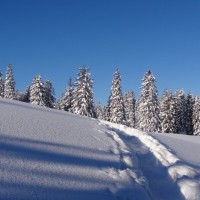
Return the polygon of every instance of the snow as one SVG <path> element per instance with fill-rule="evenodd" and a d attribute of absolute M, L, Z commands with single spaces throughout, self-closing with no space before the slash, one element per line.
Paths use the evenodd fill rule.
<path fill-rule="evenodd" d="M 173 134 L 167 134 L 161 133 L 157 134 L 153 133 L 151 135 L 157 139 L 162 143 L 164 143 L 168 148 L 172 148 L 171 149 L 175 155 L 176 155 L 181 159 L 182 159 L 188 164 L 192 166 L 200 169 L 200 159 L 196 159 L 199 158 L 200 148 L 200 137 L 196 136 L 185 135 Z"/>
<path fill-rule="evenodd" d="M 175 134 L 155 134 L 155 133 L 151 135 L 170 148 L 173 153 L 174 154 L 178 156 L 181 160 L 175 165 L 170 166 L 168 170 L 170 175 L 175 182 L 177 182 L 180 188 L 186 199 L 200 199 L 200 161 L 199 157 L 200 149 L 200 137 L 194 136 L 183 135 Z"/>
<path fill-rule="evenodd" d="M 170 199 L 189 200 L 200 200 L 200 186 L 199 159 L 187 158 L 190 153 L 184 153 L 181 144 L 187 145 L 195 144 L 190 154 L 194 153 L 199 158 L 199 143 L 184 139 L 178 134 L 175 139 L 169 134 L 147 134 L 132 128 L 68 113 L 64 111 L 59 111 L 43 107 L 0 98 L 0 199 L 7 200 L 7 199 L 20 200 L 68 199 L 72 200 L 83 199 L 97 199 L 121 200 L 125 199 L 134 200 L 166 200 Z"/>
<path fill-rule="evenodd" d="M 149 134 L 138 131 L 139 130 L 129 128 L 122 125 L 118 125 L 112 124 L 112 127 L 114 127 L 120 131 L 122 131 L 125 133 L 129 135 L 138 137 L 143 144 L 145 144 L 154 155 L 161 164 L 166 167 L 168 173 L 171 178 L 175 184 L 177 184 L 180 189 L 181 193 L 183 197 L 184 198 L 188 200 L 196 200 L 200 199 L 200 170 L 197 170 L 187 164 L 187 162 L 179 158 L 168 148 L 162 144 L 156 139 Z M 196 156 L 196 161 L 199 157 L 199 146 L 197 149 L 193 149 L 191 152 L 192 155 L 192 151 Z M 154 133 L 153 135 L 158 137 L 159 139 L 159 134 Z M 180 144 L 181 146 L 180 141 L 178 146 L 177 144 L 176 149 Z M 106 124 L 111 124 L 108 122 L 106 122 Z M 182 153 L 182 158 L 184 158 L 183 154 Z M 179 135 L 180 138 L 183 135 Z M 170 146 L 170 143 L 167 144 Z"/>

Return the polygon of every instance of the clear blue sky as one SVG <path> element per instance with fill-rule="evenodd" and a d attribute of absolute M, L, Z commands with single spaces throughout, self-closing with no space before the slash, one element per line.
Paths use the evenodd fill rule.
<path fill-rule="evenodd" d="M 142 77 L 147 70 L 151 69 L 156 78 L 159 94 L 162 94 L 164 88 L 168 88 L 174 90 L 182 88 L 187 92 L 191 90 L 195 95 L 200 95 L 200 0 L 0 0 L 0 68 L 5 76 L 5 69 L 10 62 L 13 67 L 16 87 L 19 91 L 23 91 L 27 86 L 31 84 L 33 78 L 37 75 L 41 75 L 44 80 L 48 79 L 52 80 L 56 93 L 56 97 L 59 98 L 65 87 L 68 79 L 71 76 L 75 81 L 77 70 L 80 66 L 84 65 L 89 66 L 94 82 L 95 101 L 106 102 L 109 94 L 114 71 L 117 67 L 121 73 L 123 92 L 133 90 L 138 95 Z"/>

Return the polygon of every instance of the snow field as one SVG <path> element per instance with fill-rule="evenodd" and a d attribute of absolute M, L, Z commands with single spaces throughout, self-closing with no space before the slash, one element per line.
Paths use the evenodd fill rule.
<path fill-rule="evenodd" d="M 0 199 L 5 200 L 55 200 L 64 200 L 68 199 L 73 200 L 117 200 L 167 200 L 171 199 L 186 200 L 200 200 L 200 177 L 198 171 L 177 156 L 153 137 L 138 130 L 129 128 L 125 126 L 80 116 L 65 112 L 50 109 L 43 107 L 5 99 L 0 99 Z M 180 148 L 182 142 L 175 144 Z"/>
<path fill-rule="evenodd" d="M 68 199 L 73 200 L 103 200 L 121 200 L 125 199 L 136 200 L 149 200 L 150 198 L 146 188 L 148 185 L 140 170 L 137 167 L 137 160 L 134 154 L 126 146 L 116 133 L 103 124 L 100 125 L 98 120 L 93 119 L 60 111 L 50 109 L 43 107 L 5 99 L 0 99 L 0 189 L 0 199 L 5 200 L 56 200 L 64 200 Z"/>
<path fill-rule="evenodd" d="M 125 126 L 111 123 L 107 122 L 103 122 L 119 130 L 124 132 L 129 135 L 133 135 L 137 137 L 141 140 L 141 142 L 145 144 L 155 156 L 162 164 L 162 165 L 166 167 L 170 176 L 173 180 L 179 187 L 181 192 L 185 198 L 187 200 L 199 200 L 200 198 L 200 176 L 196 170 L 184 163 L 184 161 L 180 159 L 172 153 L 171 153 L 169 149 L 168 149 L 157 140 L 148 134 L 135 129 L 129 128 Z"/>

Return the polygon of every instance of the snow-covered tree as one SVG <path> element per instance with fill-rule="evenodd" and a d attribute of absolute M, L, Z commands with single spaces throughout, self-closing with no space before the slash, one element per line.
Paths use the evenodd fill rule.
<path fill-rule="evenodd" d="M 110 95 L 108 99 L 107 105 L 103 107 L 103 120 L 108 121 L 110 121 L 111 116 L 110 115 Z"/>
<path fill-rule="evenodd" d="M 200 137 L 200 97 L 195 97 L 193 112 L 193 126 L 194 124 L 193 129 L 194 127 L 193 132 L 194 130 L 193 134 L 195 135 L 199 135 Z"/>
<path fill-rule="evenodd" d="M 15 91 L 15 94 L 13 99 L 19 101 L 23 101 L 24 95 L 24 93 L 23 92 Z"/>
<path fill-rule="evenodd" d="M 172 92 L 165 90 L 162 97 L 161 96 L 160 107 L 160 118 L 161 122 L 160 124 L 161 132 L 168 133 L 176 133 L 176 108 L 175 99 Z"/>
<path fill-rule="evenodd" d="M 67 87 L 65 92 L 62 96 L 58 103 L 58 109 L 72 112 L 72 108 L 73 92 L 74 88 L 73 87 L 73 83 L 71 77 L 68 82 L 68 87 Z"/>
<path fill-rule="evenodd" d="M 138 128 L 139 126 L 138 127 L 139 119 L 139 112 L 138 114 L 139 110 L 138 108 L 139 106 L 139 99 L 137 99 L 135 103 L 135 127 Z"/>
<path fill-rule="evenodd" d="M 4 96 L 5 98 L 14 99 L 15 93 L 15 83 L 13 73 L 11 64 L 9 64 L 7 68 L 6 75 L 5 85 L 4 92 Z"/>
<path fill-rule="evenodd" d="M 155 78 L 150 70 L 147 72 L 146 72 L 142 80 L 140 96 L 137 109 L 138 109 L 137 114 L 137 126 L 139 130 L 150 132 L 155 132 L 159 131 L 160 124 L 159 111 L 159 103 L 157 93 L 157 88 L 155 84 Z"/>
<path fill-rule="evenodd" d="M 192 121 L 193 115 L 194 99 L 193 95 L 191 94 L 193 93 L 188 93 L 187 97 L 186 98 L 186 108 L 185 121 L 185 125 L 186 133 L 189 135 L 193 135 L 193 119 Z"/>
<path fill-rule="evenodd" d="M 127 92 L 126 94 L 125 92 L 124 99 L 124 105 L 125 115 L 126 125 L 130 127 L 135 127 L 135 100 L 134 93 L 132 92 Z"/>
<path fill-rule="evenodd" d="M 28 103 L 30 103 L 30 86 L 28 86 L 24 93 L 23 98 L 23 100 L 21 101 Z"/>
<path fill-rule="evenodd" d="M 121 87 L 121 78 L 120 74 L 118 70 L 115 71 L 113 79 L 112 81 L 111 92 L 109 100 L 109 104 L 110 120 L 112 122 L 120 124 L 125 124 L 125 116 L 124 105 L 122 92 Z"/>
<path fill-rule="evenodd" d="M 44 98 L 45 106 L 50 108 L 54 108 L 55 106 L 55 99 L 54 95 L 55 95 L 54 89 L 52 85 L 52 82 L 49 80 L 47 80 L 44 84 Z"/>
<path fill-rule="evenodd" d="M 40 76 L 36 76 L 33 80 L 32 84 L 30 88 L 30 103 L 33 104 L 44 106 L 45 106 L 44 95 L 44 86 L 42 80 Z"/>
<path fill-rule="evenodd" d="M 103 111 L 103 120 L 108 121 L 110 121 L 110 111 L 109 106 L 104 106 Z"/>
<path fill-rule="evenodd" d="M 0 73 L 0 97 L 4 97 L 4 82 L 3 77 L 1 71 Z"/>
<path fill-rule="evenodd" d="M 96 105 L 95 103 L 95 111 L 97 119 L 103 120 L 103 109 L 100 102 L 99 101 Z"/>
<path fill-rule="evenodd" d="M 185 109 L 186 111 L 185 102 L 185 96 L 183 90 L 177 90 L 175 93 L 175 99 L 176 115 L 176 133 L 181 133 L 185 134 L 185 126 L 186 122 L 185 121 Z"/>
<path fill-rule="evenodd" d="M 89 69 L 85 67 L 83 67 L 78 70 L 77 79 L 75 83 L 75 87 L 76 86 L 73 92 L 73 94 L 72 109 L 73 113 L 78 114 L 85 116 L 91 117 L 95 117 L 95 112 L 93 102 L 93 90 L 92 92 L 93 85 L 93 81 L 90 77 Z"/>

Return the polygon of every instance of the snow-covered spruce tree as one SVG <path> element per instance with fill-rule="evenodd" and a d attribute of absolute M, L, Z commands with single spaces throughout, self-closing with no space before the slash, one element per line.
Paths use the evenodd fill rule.
<path fill-rule="evenodd" d="M 16 90 L 15 93 L 15 94 L 13 99 L 19 101 L 23 101 L 24 95 L 24 93 L 22 92 L 20 92 Z"/>
<path fill-rule="evenodd" d="M 15 91 L 15 83 L 13 73 L 11 64 L 9 64 L 7 68 L 6 75 L 5 85 L 4 90 L 4 96 L 5 98 L 14 99 Z"/>
<path fill-rule="evenodd" d="M 134 93 L 132 92 L 127 92 L 126 94 L 125 92 L 124 99 L 124 105 L 125 115 L 126 125 L 130 127 L 135 127 L 135 100 Z"/>
<path fill-rule="evenodd" d="M 96 105 L 95 103 L 95 111 L 97 119 L 103 120 L 103 109 L 100 102 L 99 101 Z"/>
<path fill-rule="evenodd" d="M 176 133 L 180 133 L 185 134 L 185 123 L 186 125 L 185 118 L 185 113 L 186 109 L 185 104 L 185 96 L 183 90 L 177 90 L 175 93 L 175 99 L 176 115 Z"/>
<path fill-rule="evenodd" d="M 4 97 L 4 82 L 3 77 L 1 71 L 0 73 L 0 97 Z"/>
<path fill-rule="evenodd" d="M 32 84 L 30 88 L 30 103 L 33 104 L 44 106 L 45 106 L 44 95 L 44 88 L 42 80 L 40 76 L 36 76 L 33 80 Z"/>
<path fill-rule="evenodd" d="M 55 95 L 54 89 L 52 85 L 52 82 L 49 80 L 47 80 L 44 84 L 44 98 L 45 106 L 50 108 L 54 108 L 55 106 L 55 99 L 54 95 Z"/>
<path fill-rule="evenodd" d="M 193 115 L 194 99 L 193 95 L 191 94 L 193 93 L 188 93 L 187 97 L 186 98 L 186 109 L 185 120 L 185 124 L 186 134 L 191 135 L 193 135 L 193 119 L 192 121 Z"/>
<path fill-rule="evenodd" d="M 109 106 L 104 106 L 103 111 L 103 120 L 108 121 L 110 121 L 110 115 Z"/>
<path fill-rule="evenodd" d="M 150 70 L 147 72 L 146 72 L 142 80 L 140 96 L 137 109 L 138 109 L 137 114 L 137 128 L 143 131 L 150 132 L 158 132 L 160 127 L 159 108 L 159 103 L 157 93 L 157 88 L 155 84 L 155 78 Z"/>
<path fill-rule="evenodd" d="M 200 136 L 200 97 L 195 97 L 193 112 L 193 126 L 194 124 L 193 129 L 194 127 L 193 132 L 194 130 L 193 134 L 196 135 Z"/>
<path fill-rule="evenodd" d="M 176 133 L 176 114 L 175 99 L 172 92 L 165 90 L 162 97 L 161 96 L 160 105 L 160 120 L 161 120 L 160 124 L 161 132 L 168 133 Z"/>
<path fill-rule="evenodd" d="M 73 113 L 85 116 L 92 117 L 96 117 L 93 103 L 93 90 L 92 92 L 93 85 L 93 81 L 90 77 L 89 69 L 85 67 L 83 67 L 78 70 L 77 79 L 75 83 L 75 88 L 73 92 L 72 109 Z"/>
<path fill-rule="evenodd" d="M 139 116 L 138 110 L 139 104 L 139 99 L 137 99 L 135 103 L 135 127 L 138 128 Z"/>
<path fill-rule="evenodd" d="M 122 92 L 121 87 L 121 78 L 120 74 L 118 70 L 117 69 L 115 73 L 112 81 L 111 92 L 109 100 L 109 104 L 110 120 L 112 122 L 120 124 L 125 124 L 125 116 L 124 105 Z"/>
<path fill-rule="evenodd" d="M 60 100 L 58 102 L 58 108 L 59 110 L 63 110 L 67 111 L 72 112 L 72 108 L 73 92 L 74 88 L 73 87 L 73 83 L 71 77 L 68 82 L 68 87 L 67 87 L 65 92 L 62 96 Z"/>
<path fill-rule="evenodd" d="M 103 111 L 103 120 L 108 121 L 110 121 L 110 116 L 111 118 L 110 113 L 110 97 L 109 95 L 108 101 L 106 106 L 104 106 Z"/>
<path fill-rule="evenodd" d="M 28 103 L 30 103 L 30 86 L 28 86 L 24 93 L 23 98 L 23 100 L 21 101 Z"/>

